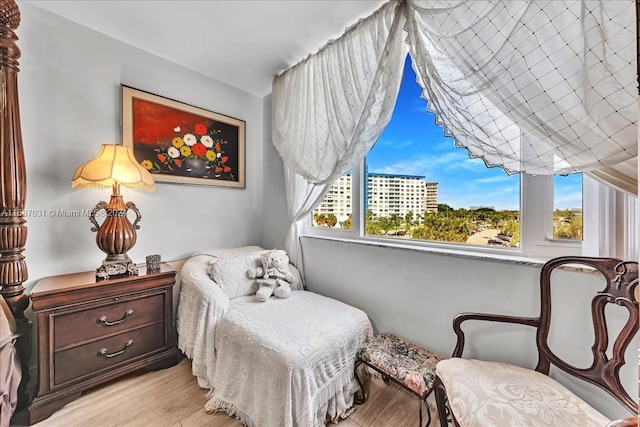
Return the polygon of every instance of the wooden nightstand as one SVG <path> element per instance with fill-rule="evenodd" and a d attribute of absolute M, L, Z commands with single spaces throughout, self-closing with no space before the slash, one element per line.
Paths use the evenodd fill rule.
<path fill-rule="evenodd" d="M 38 331 L 38 393 L 29 408 L 29 417 L 32 424 L 48 417 L 65 404 L 79 397 L 82 391 L 135 370 L 145 367 L 155 369 L 175 365 L 178 359 L 173 319 L 172 289 L 175 283 L 175 271 L 163 263 L 160 273 L 146 274 L 145 268 L 141 269 L 139 275 L 105 281 L 95 282 L 95 271 L 44 278 L 37 283 L 31 292 L 32 308 L 37 317 Z"/>

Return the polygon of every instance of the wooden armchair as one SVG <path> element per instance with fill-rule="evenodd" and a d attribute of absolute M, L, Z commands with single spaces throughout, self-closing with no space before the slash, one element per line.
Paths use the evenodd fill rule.
<path fill-rule="evenodd" d="M 542 268 L 540 277 L 541 307 L 539 317 L 521 317 L 491 314 L 465 313 L 456 316 L 452 324 L 458 340 L 451 358 L 437 363 L 435 384 L 437 405 L 442 427 L 446 427 L 449 419 L 457 426 L 505 426 L 512 425 L 587 426 L 602 427 L 612 422 L 548 375 L 551 365 L 574 377 L 584 380 L 605 390 L 632 413 L 637 416 L 638 403 L 632 399 L 621 384 L 619 372 L 624 362 L 625 351 L 638 331 L 638 303 L 635 293 L 638 282 L 638 263 L 609 258 L 561 257 L 549 261 Z M 571 264 L 592 267 L 606 278 L 606 287 L 590 300 L 595 339 L 592 348 L 593 363 L 587 369 L 578 368 L 568 363 L 550 349 L 548 338 L 551 325 L 552 304 L 551 275 L 556 268 Z M 537 329 L 536 342 L 538 353 L 538 363 L 534 370 L 498 362 L 462 359 L 465 336 L 460 324 L 468 320 L 477 320 L 526 325 Z M 609 305 L 628 312 L 628 319 L 613 342 L 611 358 L 606 354 L 610 339 L 604 310 Z M 626 426 L 622 420 L 610 426 Z M 626 419 L 631 424 L 634 419 Z"/>

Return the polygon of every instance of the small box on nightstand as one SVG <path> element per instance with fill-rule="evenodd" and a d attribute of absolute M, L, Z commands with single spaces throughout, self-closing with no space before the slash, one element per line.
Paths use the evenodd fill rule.
<path fill-rule="evenodd" d="M 157 255 L 152 255 L 146 256 L 146 265 L 147 273 L 156 273 L 160 272 L 161 256 L 156 254 Z"/>

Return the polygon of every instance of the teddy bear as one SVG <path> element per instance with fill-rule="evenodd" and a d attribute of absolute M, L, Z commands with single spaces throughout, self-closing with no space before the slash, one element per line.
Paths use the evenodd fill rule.
<path fill-rule="evenodd" d="M 273 295 L 280 298 L 288 298 L 291 294 L 291 285 L 297 285 L 297 280 L 291 273 L 288 268 L 289 258 L 285 251 L 281 250 L 273 250 L 261 255 L 261 262 L 263 266 L 248 270 L 248 277 L 257 279 L 259 286 L 256 296 L 258 301 L 265 302 Z"/>

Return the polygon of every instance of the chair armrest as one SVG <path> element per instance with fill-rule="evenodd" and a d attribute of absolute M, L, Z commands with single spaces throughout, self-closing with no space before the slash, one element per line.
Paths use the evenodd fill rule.
<path fill-rule="evenodd" d="M 207 272 L 208 261 L 213 258 L 208 255 L 197 255 L 186 261 L 180 273 L 181 285 L 176 324 L 178 335 L 178 346 L 188 357 L 192 358 L 202 352 L 209 344 L 213 344 L 214 329 L 217 322 L 229 309 L 230 299 L 222 290 L 209 276 Z"/>
<path fill-rule="evenodd" d="M 208 262 L 215 257 L 203 254 L 194 256 L 185 262 L 180 274 L 181 288 L 181 298 L 183 293 L 193 293 L 197 295 L 201 301 L 219 306 L 226 312 L 229 306 L 230 300 L 217 283 L 211 279 L 208 273 Z"/>
<path fill-rule="evenodd" d="M 295 279 L 295 285 L 291 286 L 292 290 L 303 290 L 305 289 L 304 282 L 299 270 L 293 264 L 289 263 L 288 266 L 289 270 Z"/>
<path fill-rule="evenodd" d="M 530 326 L 539 327 L 540 317 L 524 317 L 504 315 L 479 313 L 463 313 L 456 315 L 453 321 L 453 329 L 457 336 L 457 341 L 456 346 L 451 357 L 461 357 L 463 352 L 465 341 L 465 335 L 461 328 L 461 324 L 465 321 L 470 320 L 478 320 L 505 323 L 520 324 Z"/>

